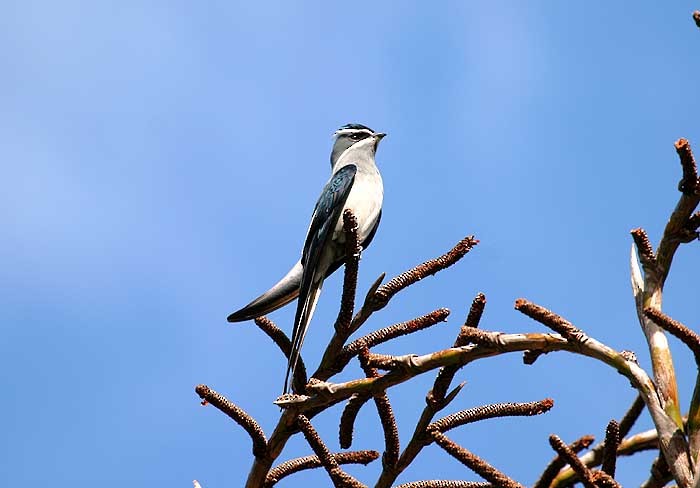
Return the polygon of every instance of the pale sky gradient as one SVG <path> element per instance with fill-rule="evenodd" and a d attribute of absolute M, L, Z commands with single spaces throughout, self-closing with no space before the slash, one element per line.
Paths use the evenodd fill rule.
<path fill-rule="evenodd" d="M 506 332 L 544 330 L 512 309 L 515 298 L 525 297 L 554 309 L 612 348 L 635 350 L 644 368 L 649 366 L 629 287 L 629 229 L 643 225 L 656 243 L 676 199 L 681 172 L 672 142 L 686 136 L 700 150 L 698 82 L 700 33 L 691 18 L 696 2 L 395 2 L 51 2 L 0 2 L 0 226 L 1 391 L 0 478 L 6 486 L 188 487 L 196 477 L 205 488 L 242 486 L 252 458 L 246 433 L 213 408 L 202 408 L 192 388 L 199 383 L 209 384 L 255 416 L 269 435 L 280 412 L 271 402 L 281 390 L 285 364 L 278 351 L 251 323 L 229 325 L 224 318 L 275 282 L 298 257 L 313 205 L 328 175 L 332 131 L 354 121 L 388 133 L 377 155 L 386 188 L 381 228 L 361 264 L 360 293 L 384 270 L 391 276 L 443 252 L 466 234 L 475 234 L 482 243 L 457 266 L 404 292 L 365 326 L 365 332 L 445 306 L 453 311 L 448 323 L 382 347 L 376 352 L 424 353 L 450 346 L 476 292 L 483 291 L 489 300 L 482 327 Z M 485 422 L 452 431 L 452 437 L 521 482 L 531 484 L 553 455 L 546 438 L 553 431 L 568 441 L 589 433 L 601 439 L 608 420 L 621 416 L 635 395 L 623 376 L 588 359 L 553 353 L 527 368 L 517 354 L 470 365 L 455 377 L 468 385 L 448 412 L 492 402 L 555 398 L 554 410 L 537 418 Z M 697 277 L 700 247 L 695 243 L 681 247 L 666 288 L 665 311 L 692 326 L 698 327 Z M 306 363 L 315 364 L 330 335 L 342 277 L 328 280 L 303 350 Z M 390 391 L 403 443 L 408 442 L 434 374 Z M 428 447 L 398 482 L 437 477 L 478 479 L 437 447 Z M 376 412 L 371 404 L 361 411 L 354 449 L 379 449 L 382 444 Z M 697 372 L 690 353 L 671 339 L 685 411 Z M 646 480 L 651 453 L 619 461 L 620 480 L 629 487 Z M 332 450 L 337 450 L 338 406 L 313 421 Z M 326 474 L 319 470 L 287 479 L 278 486 L 328 486 Z M 366 483 L 375 480 L 381 463 L 347 469 Z M 301 439 L 292 440 L 279 461 L 311 452 Z M 293 305 L 271 315 L 284 330 L 291 331 Z M 651 427 L 646 415 L 634 432 Z"/>

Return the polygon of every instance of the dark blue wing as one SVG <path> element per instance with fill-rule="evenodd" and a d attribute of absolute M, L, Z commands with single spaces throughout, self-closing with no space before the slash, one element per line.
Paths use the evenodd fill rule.
<path fill-rule="evenodd" d="M 313 249 L 317 250 L 324 247 L 317 244 L 324 243 L 335 228 L 353 183 L 357 169 L 356 165 L 350 164 L 338 170 L 324 188 L 316 204 L 309 229 L 306 238 L 302 254 L 302 264 L 306 270 L 307 264 L 312 258 Z"/>
<path fill-rule="evenodd" d="M 322 254 L 332 236 L 353 184 L 357 170 L 355 165 L 350 164 L 339 169 L 325 186 L 315 207 L 302 254 L 303 271 L 292 337 L 292 349 L 289 360 L 285 382 L 285 393 L 287 389 L 289 374 L 294 371 L 309 323 L 322 283 L 327 271 L 318 269 Z"/>

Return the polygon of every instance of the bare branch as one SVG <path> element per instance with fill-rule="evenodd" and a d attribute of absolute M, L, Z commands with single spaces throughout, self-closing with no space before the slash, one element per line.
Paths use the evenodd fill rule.
<path fill-rule="evenodd" d="M 528 300 L 521 298 L 515 301 L 515 309 L 548 327 L 561 335 L 568 340 L 579 342 L 583 339 L 584 334 L 570 322 L 551 311 L 543 307 L 528 301 Z"/>
<path fill-rule="evenodd" d="M 202 400 L 203 405 L 210 404 L 214 406 L 240 425 L 250 436 L 253 444 L 253 455 L 257 458 L 266 455 L 267 449 L 267 441 L 264 433 L 260 426 L 250 415 L 227 399 L 222 395 L 205 385 L 201 384 L 196 386 L 195 390 Z"/>
<path fill-rule="evenodd" d="M 351 487 L 356 488 L 365 487 L 365 485 L 356 480 L 356 479 L 341 469 L 338 462 L 325 445 L 320 438 L 318 434 L 309 421 L 304 415 L 299 415 L 296 420 L 298 426 L 309 444 L 336 487 Z"/>
<path fill-rule="evenodd" d="M 400 449 L 398 430 L 392 408 L 386 392 L 382 392 L 374 395 L 374 399 L 384 434 L 385 442 L 385 452 L 383 458 L 383 465 L 391 467 L 395 467 L 398 461 Z M 367 357 L 369 353 L 368 349 L 363 349 L 360 353 L 359 358 L 362 368 L 368 378 L 378 378 L 379 374 L 376 369 L 372 368 L 367 365 Z"/>
<path fill-rule="evenodd" d="M 696 363 L 700 369 L 700 335 L 679 322 L 673 319 L 658 309 L 653 307 L 646 307 L 643 311 L 645 316 L 652 320 L 659 326 L 679 339 L 691 350 L 694 355 Z"/>
<path fill-rule="evenodd" d="M 619 425 L 615 420 L 611 420 L 607 426 L 602 459 L 602 471 L 614 478 L 615 475 L 617 452 L 620 441 L 620 434 Z"/>
<path fill-rule="evenodd" d="M 274 322 L 265 316 L 254 319 L 254 323 L 269 337 L 270 337 L 288 359 L 291 353 L 292 346 L 290 340 L 284 332 L 276 326 Z M 307 382 L 306 370 L 303 359 L 299 356 L 292 383 L 293 390 L 297 392 L 304 392 Z"/>
<path fill-rule="evenodd" d="M 473 300 L 468 315 L 462 328 L 472 329 L 478 327 L 486 305 L 486 296 L 480 291 Z M 455 341 L 454 347 L 459 347 L 467 344 L 462 342 L 459 335 Z"/>
<path fill-rule="evenodd" d="M 468 236 L 463 239 L 452 249 L 445 254 L 437 258 L 425 262 L 393 278 L 387 283 L 379 288 L 375 294 L 374 299 L 374 310 L 381 310 L 395 294 L 409 286 L 426 277 L 434 274 L 456 263 L 468 253 L 479 242 L 472 236 Z"/>
<path fill-rule="evenodd" d="M 508 488 L 524 488 L 523 486 L 483 460 L 471 452 L 455 443 L 442 433 L 436 430 L 431 432 L 434 441 L 447 452 L 480 476 L 497 487 Z"/>
<path fill-rule="evenodd" d="M 428 426 L 428 430 L 437 430 L 444 433 L 456 427 L 486 419 L 499 417 L 514 416 L 530 416 L 542 414 L 550 410 L 554 404 L 553 400 L 548 398 L 543 400 L 525 403 L 506 403 L 492 404 L 460 411 L 434 422 Z"/>
<path fill-rule="evenodd" d="M 641 228 L 636 228 L 630 232 L 633 238 L 635 244 L 638 250 L 640 260 L 645 273 L 655 273 L 657 264 L 655 254 L 651 243 L 645 230 Z"/>
<path fill-rule="evenodd" d="M 591 471 L 583 464 L 574 451 L 569 448 L 559 437 L 552 433 L 549 438 L 550 445 L 573 469 L 579 477 L 583 484 L 587 488 L 595 488 L 595 483 L 593 479 Z"/>
<path fill-rule="evenodd" d="M 450 312 L 448 309 L 442 308 L 420 317 L 377 330 L 353 341 L 343 348 L 338 362 L 341 363 L 348 361 L 354 356 L 358 354 L 363 348 L 370 348 L 398 337 L 419 331 L 437 324 L 446 320 Z"/>
<path fill-rule="evenodd" d="M 567 463 L 565 459 L 561 456 L 557 454 L 547 466 L 538 480 L 533 486 L 533 488 L 549 488 L 555 478 L 561 469 L 565 467 Z M 589 447 L 594 440 L 593 436 L 588 435 L 580 438 L 568 446 L 575 454 Z"/>
<path fill-rule="evenodd" d="M 592 479 L 596 486 L 600 488 L 621 488 L 621 485 L 615 481 L 612 476 L 603 471 L 597 471 L 592 473 Z"/>
<path fill-rule="evenodd" d="M 652 429 L 626 438 L 621 441 L 617 450 L 617 456 L 630 456 L 636 453 L 649 450 L 659 450 L 658 434 L 655 429 Z M 590 468 L 600 465 L 602 461 L 604 444 L 600 443 L 592 449 L 579 457 L 582 463 Z M 561 488 L 573 485 L 578 480 L 577 476 L 571 468 L 561 470 L 556 476 L 554 480 L 551 484 L 552 488 Z"/>
<path fill-rule="evenodd" d="M 461 328 L 453 347 L 460 347 L 469 343 L 468 333 L 478 327 L 482 315 L 486 304 L 486 296 L 482 293 L 478 293 L 472 303 L 467 317 L 464 324 Z M 434 383 L 432 390 L 432 398 L 437 401 L 443 399 L 456 373 L 460 368 L 456 366 L 451 367 L 444 367 L 439 371 Z"/>
<path fill-rule="evenodd" d="M 357 416 L 361 408 L 371 397 L 367 395 L 362 396 L 356 394 L 349 399 L 341 415 L 339 430 L 339 443 L 341 448 L 346 449 L 351 446 L 353 438 L 354 424 Z"/>
<path fill-rule="evenodd" d="M 416 481 L 399 485 L 394 488 L 494 488 L 493 484 L 485 482 L 479 482 L 455 480 L 426 480 L 422 481 Z"/>
<path fill-rule="evenodd" d="M 677 188 L 685 195 L 696 195 L 700 189 L 700 183 L 698 180 L 698 173 L 696 164 L 688 140 L 681 138 L 675 143 L 675 147 L 680 159 L 683 172 L 683 176 Z"/>
<path fill-rule="evenodd" d="M 350 209 L 346 209 L 343 213 L 343 228 L 345 235 L 345 270 L 340 310 L 334 326 L 334 329 L 343 333 L 349 331 L 354 311 L 355 300 L 358 276 L 358 272 L 361 249 L 358 238 L 358 224 L 356 218 Z"/>
<path fill-rule="evenodd" d="M 265 481 L 264 487 L 269 488 L 273 486 L 285 477 L 300 471 L 321 467 L 322 463 L 317 455 L 311 455 L 290 460 L 283 463 L 270 470 Z M 331 454 L 337 464 L 361 464 L 366 465 L 378 458 L 380 455 L 377 451 L 367 450 L 362 451 L 354 451 Z"/>

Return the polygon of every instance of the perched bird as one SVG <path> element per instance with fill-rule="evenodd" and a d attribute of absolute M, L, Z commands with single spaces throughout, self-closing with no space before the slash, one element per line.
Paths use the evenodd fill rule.
<path fill-rule="evenodd" d="M 375 162 L 375 154 L 379 143 L 385 135 L 360 124 L 348 124 L 337 130 L 330 158 L 332 173 L 315 206 L 305 241 L 301 258 L 283 278 L 269 290 L 238 311 L 228 316 L 228 322 L 238 322 L 255 318 L 280 308 L 299 296 L 292 336 L 292 347 L 285 378 L 284 393 L 288 392 L 289 377 L 294 374 L 302 345 L 325 279 L 342 265 L 345 259 L 342 214 L 345 209 L 351 209 L 358 221 L 358 239 L 363 249 L 367 248 L 374 236 L 381 218 L 383 195 L 383 183 Z"/>

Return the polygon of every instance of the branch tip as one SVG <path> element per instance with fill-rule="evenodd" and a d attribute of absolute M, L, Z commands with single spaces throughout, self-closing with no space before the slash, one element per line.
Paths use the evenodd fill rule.
<path fill-rule="evenodd" d="M 591 471 L 584 465 L 573 450 L 568 446 L 556 435 L 552 434 L 549 438 L 549 442 L 551 446 L 572 468 L 580 478 L 583 485 L 587 488 L 596 488 L 593 480 Z"/>
<path fill-rule="evenodd" d="M 634 242 L 638 250 L 639 258 L 645 273 L 649 273 L 655 271 L 657 264 L 656 256 L 654 252 L 653 247 L 646 232 L 643 228 L 637 228 L 630 231 Z"/>
<path fill-rule="evenodd" d="M 613 419 L 608 423 L 604 444 L 602 466 L 602 471 L 606 473 L 611 477 L 614 478 L 615 474 L 617 453 L 618 447 L 620 443 L 620 428 L 618 422 Z"/>
<path fill-rule="evenodd" d="M 695 358 L 696 363 L 700 368 L 700 336 L 695 332 L 680 322 L 673 319 L 658 309 L 653 307 L 646 307 L 643 311 L 644 315 L 662 328 L 682 341 L 692 352 Z"/>
<path fill-rule="evenodd" d="M 480 476 L 494 485 L 505 488 L 523 488 L 523 486 L 500 471 L 482 459 L 451 440 L 441 432 L 435 430 L 430 433 L 434 441 L 448 453 Z"/>
<path fill-rule="evenodd" d="M 345 365 L 352 357 L 356 355 L 364 348 L 370 348 L 395 338 L 415 332 L 432 326 L 446 320 L 451 312 L 445 308 L 441 308 L 423 316 L 404 322 L 400 323 L 372 332 L 353 341 L 342 349 L 338 362 Z"/>
<path fill-rule="evenodd" d="M 321 464 L 327 471 L 335 486 L 344 486 L 358 487 L 365 486 L 341 469 L 338 462 L 325 445 L 307 417 L 301 414 L 296 417 L 296 422 L 310 446 L 318 458 Z"/>
<path fill-rule="evenodd" d="M 299 471 L 317 468 L 323 466 L 318 456 L 312 455 L 289 460 L 271 469 L 265 478 L 264 488 L 270 488 L 284 478 Z M 344 452 L 331 454 L 337 464 L 361 464 L 366 465 L 377 459 L 380 455 L 377 451 L 367 450 L 362 451 L 356 451 Z"/>
<path fill-rule="evenodd" d="M 290 340 L 284 332 L 271 320 L 267 316 L 263 316 L 253 319 L 256 326 L 261 330 L 275 343 L 288 360 L 291 353 L 292 345 Z M 295 392 L 304 392 L 307 382 L 307 374 L 305 365 L 301 356 L 298 359 L 292 380 L 292 387 Z"/>
<path fill-rule="evenodd" d="M 431 431 L 435 430 L 441 432 L 445 432 L 456 427 L 479 421 L 492 418 L 512 416 L 532 416 L 541 414 L 547 412 L 553 407 L 554 403 L 552 399 L 549 398 L 539 401 L 524 403 L 502 403 L 486 405 L 469 409 L 463 410 L 440 419 L 428 425 L 427 430 Z"/>
<path fill-rule="evenodd" d="M 568 341 L 580 342 L 584 340 L 585 335 L 580 329 L 576 328 L 573 324 L 557 314 L 541 306 L 522 298 L 516 300 L 515 305 L 515 309 L 548 327 L 561 335 Z"/>
<path fill-rule="evenodd" d="M 547 466 L 538 480 L 533 486 L 533 488 L 549 488 L 560 470 L 566 466 L 566 462 L 563 457 L 557 454 Z M 575 454 L 587 448 L 594 442 L 594 436 L 589 435 L 579 438 L 568 446 Z"/>
<path fill-rule="evenodd" d="M 226 397 L 211 389 L 207 385 L 201 384 L 195 387 L 195 391 L 203 401 L 203 404 L 211 404 L 229 417 L 242 427 L 250 435 L 253 445 L 253 453 L 256 458 L 264 457 L 267 453 L 267 440 L 262 429 L 252 416 L 231 402 Z"/>
<path fill-rule="evenodd" d="M 479 241 L 472 236 L 468 236 L 463 239 L 452 249 L 438 258 L 427 261 L 393 278 L 384 285 L 380 286 L 375 293 L 373 299 L 373 309 L 376 311 L 386 306 L 388 302 L 395 294 L 422 279 L 428 276 L 433 275 L 442 270 L 454 264 L 465 256 Z"/>
<path fill-rule="evenodd" d="M 367 395 L 362 395 L 354 394 L 348 401 L 341 415 L 339 430 L 339 444 L 341 448 L 346 449 L 350 448 L 353 440 L 354 424 L 361 408 L 371 397 Z"/>
<path fill-rule="evenodd" d="M 689 142 L 687 139 L 682 138 L 675 142 L 675 147 L 680 159 L 683 172 L 683 176 L 678 186 L 679 191 L 686 195 L 697 195 L 700 191 L 700 183 L 698 180 L 697 166 L 694 159 Z"/>

